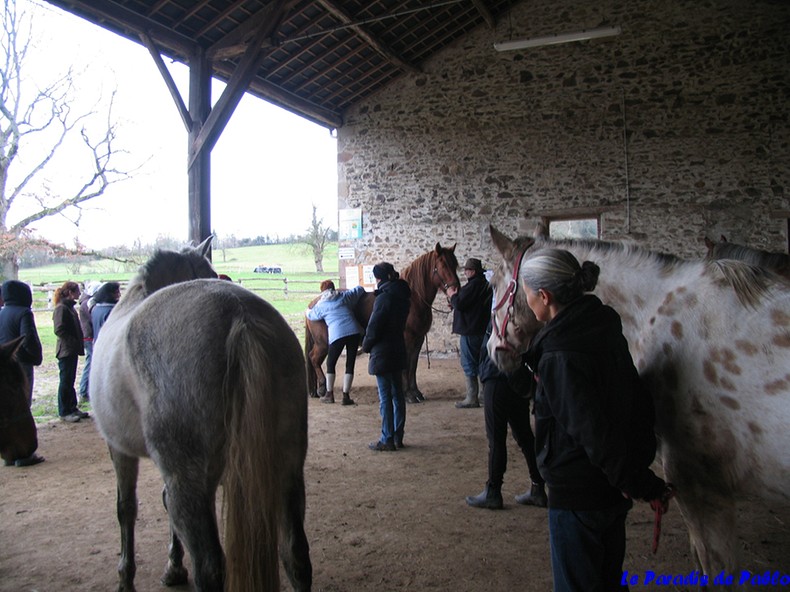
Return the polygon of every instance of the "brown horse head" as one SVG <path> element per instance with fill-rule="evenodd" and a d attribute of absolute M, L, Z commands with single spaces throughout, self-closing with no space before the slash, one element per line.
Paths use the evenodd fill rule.
<path fill-rule="evenodd" d="M 432 278 L 434 285 L 444 293 L 452 286 L 460 286 L 460 281 L 457 273 L 458 265 L 458 261 L 455 254 L 456 244 L 449 248 L 443 247 L 438 241 L 434 250 L 435 257 Z"/>

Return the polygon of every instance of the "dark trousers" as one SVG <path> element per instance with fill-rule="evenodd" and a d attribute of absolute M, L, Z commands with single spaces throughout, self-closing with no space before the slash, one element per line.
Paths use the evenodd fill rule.
<path fill-rule="evenodd" d="M 629 588 L 621 586 L 622 568 L 626 548 L 625 520 L 632 503 L 624 498 L 622 503 L 607 509 L 591 511 L 579 511 L 549 508 L 550 549 L 555 592 L 621 592 Z"/>
<path fill-rule="evenodd" d="M 534 436 L 531 429 L 529 399 L 511 388 L 506 377 L 488 379 L 484 384 L 484 411 L 486 431 L 489 447 L 489 457 L 488 484 L 497 487 L 501 487 L 507 465 L 507 431 L 509 425 L 513 436 L 527 463 L 531 480 L 536 483 L 544 483 L 537 466 Z"/>
<path fill-rule="evenodd" d="M 327 374 L 335 374 L 337 360 L 341 354 L 344 347 L 346 348 L 345 374 L 354 374 L 355 362 L 360 339 L 360 334 L 355 334 L 346 336 L 335 341 L 330 344 L 328 349 L 327 366 Z"/>
<path fill-rule="evenodd" d="M 70 414 L 77 410 L 77 399 L 75 385 L 78 363 L 78 355 L 74 355 L 58 359 L 59 375 L 58 402 L 58 410 L 60 417 L 65 416 Z"/>

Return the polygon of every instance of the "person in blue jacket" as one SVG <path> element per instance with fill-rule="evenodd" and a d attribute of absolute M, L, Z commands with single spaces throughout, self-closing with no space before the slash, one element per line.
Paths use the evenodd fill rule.
<path fill-rule="evenodd" d="M 380 262 L 373 267 L 373 274 L 377 282 L 376 298 L 373 309 L 362 344 L 363 351 L 370 354 L 368 368 L 369 374 L 376 376 L 380 404 L 381 426 L 381 437 L 368 445 L 370 449 L 376 451 L 393 451 L 404 446 L 403 442 L 406 416 L 406 406 L 402 378 L 403 371 L 407 365 L 407 356 L 404 333 L 411 302 L 411 290 L 407 282 L 399 277 L 398 273 L 389 262 Z"/>
<path fill-rule="evenodd" d="M 91 324 L 94 343 L 98 340 L 99 335 L 101 328 L 106 321 L 121 296 L 120 283 L 115 281 L 111 281 L 103 284 L 96 290 L 92 298 L 93 302 L 91 305 Z"/>
<path fill-rule="evenodd" d="M 4 304 L 0 312 L 0 343 L 6 343 L 22 335 L 26 336 L 16 354 L 28 379 L 28 405 L 32 405 L 32 398 L 34 379 L 34 366 L 41 365 L 43 357 L 41 341 L 38 334 L 32 309 L 32 291 L 26 283 L 16 280 L 8 280 L 2 284 L 2 297 Z"/>
<path fill-rule="evenodd" d="M 334 403 L 334 386 L 336 375 L 336 363 L 345 347 L 346 352 L 345 371 L 343 382 L 343 391 L 342 405 L 353 405 L 354 401 L 350 396 L 350 390 L 353 381 L 356 357 L 361 337 L 364 331 L 354 313 L 354 309 L 366 291 L 361 285 L 349 290 L 337 291 L 332 280 L 326 280 L 321 283 L 321 294 L 317 303 L 305 313 L 310 321 L 324 320 L 327 325 L 329 346 L 326 367 L 326 394 L 320 398 L 323 403 Z"/>

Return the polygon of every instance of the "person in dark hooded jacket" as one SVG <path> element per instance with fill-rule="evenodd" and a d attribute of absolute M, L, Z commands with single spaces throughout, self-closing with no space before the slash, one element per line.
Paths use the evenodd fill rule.
<path fill-rule="evenodd" d="M 647 500 L 666 512 L 673 489 L 649 469 L 656 452 L 653 403 L 634 366 L 618 313 L 589 292 L 595 288 L 601 268 L 586 260 L 582 266 L 570 252 L 558 249 L 543 249 L 522 263 L 520 275 L 526 285 L 527 304 L 545 325 L 532 340 L 524 360 L 534 372 L 535 388 L 536 452 L 539 469 L 548 487 L 550 545 L 555 592 L 598 590 L 620 590 L 625 547 L 625 519 L 634 499 Z"/>
<path fill-rule="evenodd" d="M 31 405 L 34 379 L 34 367 L 42 364 L 42 347 L 37 330 L 32 309 L 32 293 L 30 288 L 26 283 L 16 280 L 8 280 L 2 284 L 2 298 L 5 304 L 0 311 L 0 343 L 6 343 L 22 335 L 26 336 L 17 352 L 17 358 L 28 378 L 28 404 Z"/>
<path fill-rule="evenodd" d="M 381 434 L 380 439 L 369 444 L 369 448 L 376 451 L 392 451 L 403 447 L 406 407 L 402 378 L 402 373 L 407 365 L 407 355 L 404 337 L 404 331 L 411 304 L 411 290 L 407 282 L 399 278 L 399 274 L 390 263 L 382 262 L 374 266 L 373 273 L 378 285 L 373 308 L 362 344 L 363 351 L 369 353 L 369 374 L 376 376 L 380 405 L 380 413 L 382 420 Z"/>

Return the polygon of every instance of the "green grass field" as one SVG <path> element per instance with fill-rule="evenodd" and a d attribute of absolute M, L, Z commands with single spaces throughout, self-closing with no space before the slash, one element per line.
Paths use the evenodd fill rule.
<path fill-rule="evenodd" d="M 285 318 L 300 341 L 304 343 L 304 311 L 311 300 L 318 294 L 321 281 L 330 277 L 338 284 L 337 243 L 331 243 L 324 252 L 324 272 L 316 272 L 311 250 L 305 245 L 267 245 L 214 251 L 212 259 L 217 272 L 227 274 L 236 282 L 255 292 L 274 306 Z M 68 280 L 83 282 L 89 280 L 108 281 L 113 280 L 125 282 L 133 278 L 136 272 L 123 271 L 121 264 L 104 261 L 81 265 L 79 271 L 61 264 L 20 270 L 19 279 L 34 285 L 34 308 L 36 323 L 43 350 L 44 361 L 35 371 L 33 414 L 39 423 L 57 418 L 57 399 L 58 369 L 55 354 L 56 338 L 53 331 L 52 314 L 48 306 L 49 291 L 40 286 L 57 286 Z M 283 269 L 283 274 L 257 274 L 252 271 L 259 264 L 280 265 Z M 78 386 L 82 368 L 81 359 L 77 382 Z"/>

